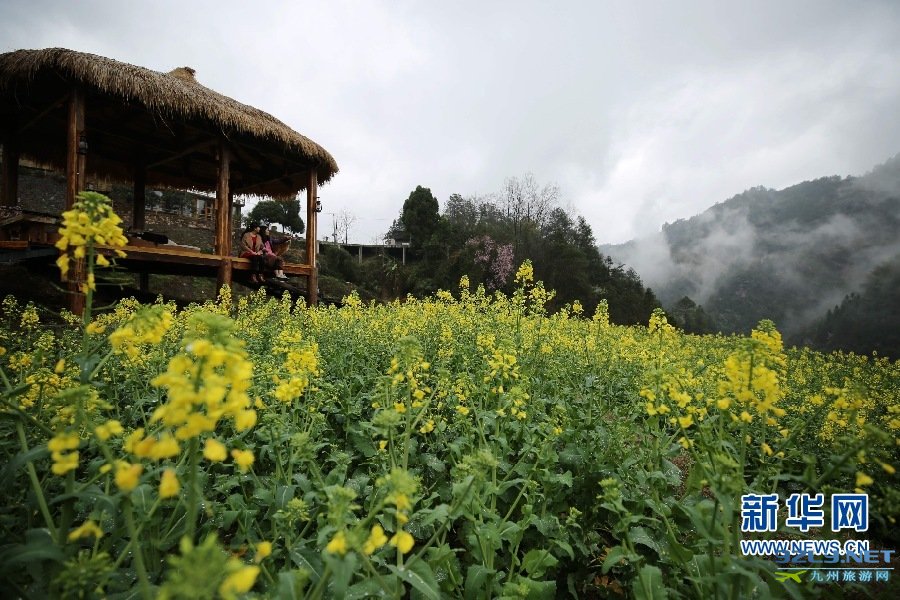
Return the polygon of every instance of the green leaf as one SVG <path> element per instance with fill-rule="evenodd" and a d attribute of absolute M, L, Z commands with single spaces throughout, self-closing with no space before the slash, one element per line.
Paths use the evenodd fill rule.
<path fill-rule="evenodd" d="M 537 581 L 520 576 L 514 580 L 504 585 L 504 596 L 515 598 L 522 598 L 522 586 L 527 590 L 527 595 L 523 596 L 528 600 L 553 600 L 556 596 L 556 581 Z"/>
<path fill-rule="evenodd" d="M 449 518 L 449 506 L 446 504 L 441 504 L 430 510 L 420 511 L 427 514 L 421 519 L 421 525 L 426 526 L 436 521 L 443 522 Z"/>
<path fill-rule="evenodd" d="M 303 596 L 303 591 L 309 581 L 309 573 L 303 569 L 283 571 L 278 573 L 278 583 L 276 591 L 276 597 L 280 600 L 300 600 Z"/>
<path fill-rule="evenodd" d="M 62 494 L 52 499 L 49 504 L 53 505 L 64 502 L 68 500 L 75 499 L 97 508 L 113 514 L 116 512 L 115 505 L 112 499 L 97 486 L 91 486 L 83 491 L 78 493 Z"/>
<path fill-rule="evenodd" d="M 531 577 L 540 578 L 545 574 L 547 570 L 557 565 L 558 561 L 549 551 L 542 549 L 532 549 L 523 557 L 522 565 L 525 570 Z"/>
<path fill-rule="evenodd" d="M 667 591 L 663 583 L 662 574 L 659 568 L 653 565 L 645 565 L 639 572 L 633 584 L 633 592 L 636 600 L 662 600 L 668 598 Z"/>
<path fill-rule="evenodd" d="M 493 569 L 489 569 L 483 565 L 478 564 L 470 566 L 467 570 L 464 591 L 464 598 L 467 600 L 476 600 L 480 598 L 487 598 L 492 596 L 492 585 L 489 585 L 489 580 L 492 579 L 496 571 Z"/>
<path fill-rule="evenodd" d="M 349 587 L 345 595 L 343 596 L 344 600 L 359 600 L 371 597 L 381 597 L 385 595 L 387 591 L 382 588 L 377 579 L 368 579 L 357 583 Z M 391 582 L 396 582 L 395 578 L 390 578 Z"/>
<path fill-rule="evenodd" d="M 561 549 L 566 552 L 570 559 L 574 560 L 575 556 L 575 552 L 571 545 L 567 542 L 563 540 L 557 539 L 553 539 L 553 543 Z"/>
<path fill-rule="evenodd" d="M 605 574 L 621 561 L 632 562 L 640 557 L 630 553 L 622 546 L 615 546 L 610 548 L 603 563 L 602 572 Z"/>
<path fill-rule="evenodd" d="M 62 562 L 65 557 L 61 549 L 56 546 L 50 533 L 47 529 L 31 529 L 25 533 L 25 544 L 17 544 L 6 547 L 0 557 L 0 561 L 5 571 L 9 571 L 12 566 L 27 565 L 47 560 L 55 562 Z"/>
<path fill-rule="evenodd" d="M 349 553 L 342 557 L 336 556 L 326 552 L 324 555 L 324 561 L 330 568 L 332 573 L 331 578 L 331 590 L 334 598 L 343 598 L 347 593 L 349 584 L 352 578 L 357 566 L 358 559 L 355 553 Z"/>
<path fill-rule="evenodd" d="M 634 527 L 628 531 L 628 537 L 633 545 L 642 545 L 652 549 L 658 554 L 660 553 L 660 548 L 658 544 L 647 532 L 643 527 Z"/>
<path fill-rule="evenodd" d="M 425 453 L 420 456 L 422 461 L 428 468 L 437 473 L 441 473 L 445 472 L 446 468 L 446 464 L 436 456 L 429 453 Z"/>
<path fill-rule="evenodd" d="M 393 565 L 387 565 L 388 569 L 394 573 L 402 580 L 408 583 L 426 597 L 431 600 L 439 600 L 440 596 L 439 587 L 432 570 L 428 563 L 422 560 L 415 560 L 408 565 L 403 567 L 397 567 Z"/>
<path fill-rule="evenodd" d="M 4 488 L 8 485 L 9 481 L 22 466 L 29 462 L 33 462 L 40 459 L 44 458 L 50 454 L 45 446 L 39 446 L 31 449 L 27 452 L 17 454 L 0 472 L 0 489 Z"/>
<path fill-rule="evenodd" d="M 322 570 L 322 563 L 321 558 L 318 552 L 307 548 L 291 549 L 289 553 L 292 562 L 297 566 L 305 570 L 310 573 L 311 578 L 314 583 L 320 579 Z"/>

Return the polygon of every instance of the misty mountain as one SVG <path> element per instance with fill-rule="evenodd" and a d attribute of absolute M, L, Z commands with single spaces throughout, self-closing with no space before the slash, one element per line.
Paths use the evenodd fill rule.
<path fill-rule="evenodd" d="M 900 263 L 900 154 L 861 177 L 830 176 L 778 190 L 756 186 L 691 218 L 664 225 L 660 234 L 618 245 L 601 246 L 601 252 L 633 267 L 669 311 L 686 297 L 702 307 L 720 331 L 746 333 L 763 318 L 773 319 L 790 341 L 804 342 L 828 313 L 851 294 L 860 294 L 875 269 Z M 846 310 L 845 315 L 858 314 L 858 309 Z"/>

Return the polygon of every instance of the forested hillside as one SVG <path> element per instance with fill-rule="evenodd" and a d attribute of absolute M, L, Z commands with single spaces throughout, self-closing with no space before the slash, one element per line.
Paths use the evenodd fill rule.
<path fill-rule="evenodd" d="M 501 192 L 486 197 L 451 195 L 441 210 L 440 204 L 428 188 L 418 186 L 404 202 L 399 216 L 387 233 L 386 238 L 409 245 L 408 264 L 404 266 L 389 259 L 376 259 L 357 269 L 333 250 L 322 259 L 325 272 L 333 268 L 346 279 L 358 282 L 375 295 L 385 299 L 412 294 L 421 297 L 441 289 L 455 290 L 462 276 L 468 276 L 471 286 L 484 285 L 487 292 L 512 290 L 514 269 L 527 259 L 532 261 L 536 279 L 543 281 L 547 290 L 556 292 L 546 305 L 551 312 L 576 301 L 589 317 L 601 300 L 606 300 L 611 321 L 618 324 L 646 323 L 653 309 L 660 305 L 652 291 L 646 288 L 633 270 L 615 263 L 599 252 L 590 225 L 580 216 L 571 214 L 560 206 L 559 191 L 555 185 L 539 185 L 530 174 L 520 178 L 508 178 Z"/>
<path fill-rule="evenodd" d="M 895 356 L 899 346 L 882 338 L 888 333 L 884 327 L 868 327 L 869 334 L 857 331 L 863 318 L 868 322 L 890 322 L 888 297 L 897 297 L 898 280 L 890 266 L 900 262 L 900 155 L 860 177 L 826 177 L 780 190 L 757 187 L 744 192 L 692 218 L 665 225 L 660 235 L 600 249 L 633 266 L 656 292 L 664 306 L 673 307 L 684 298 L 701 305 L 719 331 L 747 333 L 762 318 L 772 319 L 783 329 L 789 341 L 867 352 L 877 348 Z M 839 326 L 843 334 L 829 330 Z"/>

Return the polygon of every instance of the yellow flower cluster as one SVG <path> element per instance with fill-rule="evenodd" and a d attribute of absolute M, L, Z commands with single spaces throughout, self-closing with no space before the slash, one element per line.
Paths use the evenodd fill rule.
<path fill-rule="evenodd" d="M 125 354 L 132 359 L 138 357 L 142 352 L 143 345 L 158 345 L 174 322 L 173 314 L 164 305 L 154 305 L 139 309 L 128 322 L 114 331 L 109 337 L 110 344 L 115 351 Z M 92 323 L 88 326 L 90 333 L 97 330 L 99 326 Z"/>
<path fill-rule="evenodd" d="M 186 440 L 215 431 L 218 422 L 225 417 L 231 417 L 239 431 L 252 427 L 256 420 L 247 391 L 250 385 L 253 365 L 246 357 L 240 343 L 230 335 L 234 322 L 221 315 L 199 312 L 190 317 L 183 351 L 170 360 L 167 371 L 152 380 L 152 386 L 166 388 L 168 397 L 166 403 L 155 410 L 150 423 L 160 422 L 172 430 L 177 440 Z"/>
<path fill-rule="evenodd" d="M 80 192 L 73 208 L 62 213 L 63 223 L 59 230 L 59 239 L 55 245 L 62 253 L 56 262 L 63 276 L 67 275 L 70 265 L 70 259 L 86 259 L 88 248 L 92 249 L 99 244 L 113 247 L 117 256 L 124 258 L 126 254 L 118 249 L 128 244 L 120 226 L 121 220 L 113 211 L 109 198 L 96 192 Z M 102 256 L 97 256 L 97 266 L 106 266 L 110 263 Z M 89 281 L 88 288 L 94 283 Z"/>
<path fill-rule="evenodd" d="M 732 401 L 736 401 L 741 411 L 739 416 L 732 415 L 732 419 L 750 423 L 754 420 L 754 414 L 747 409 L 753 409 L 757 415 L 761 417 L 766 425 L 773 426 L 777 425 L 777 418 L 783 417 L 786 413 L 784 409 L 775 405 L 785 396 L 781 384 L 786 363 L 782 348 L 781 336 L 770 321 L 763 321 L 752 333 L 752 338 L 743 349 L 728 356 L 724 365 L 724 378 L 718 385 L 718 407 L 723 410 L 728 409 L 731 405 Z"/>
<path fill-rule="evenodd" d="M 393 536 L 389 538 L 380 524 L 373 524 L 363 542 L 364 533 L 360 533 L 358 529 L 348 531 L 342 527 L 335 533 L 324 549 L 329 553 L 342 556 L 354 549 L 368 556 L 372 554 L 385 545 L 389 545 L 395 548 L 402 554 L 410 553 L 415 544 L 415 539 L 410 533 L 402 528 L 409 520 L 409 513 L 413 506 L 410 496 L 416 493 L 418 486 L 417 480 L 404 469 L 394 468 L 389 475 L 379 478 L 376 483 L 377 488 L 386 492 L 385 503 L 391 506 L 397 528 Z"/>
<path fill-rule="evenodd" d="M 182 351 L 170 360 L 166 371 L 153 379 L 150 384 L 167 390 L 167 400 L 153 412 L 149 423 L 163 426 L 154 434 L 148 436 L 143 428 L 138 428 L 125 437 L 123 449 L 136 457 L 159 461 L 176 457 L 182 452 L 181 443 L 214 432 L 224 419 L 230 419 L 236 431 L 244 431 L 256 425 L 257 417 L 247 392 L 251 383 L 253 365 L 247 358 L 241 343 L 232 336 L 233 321 L 221 315 L 199 311 L 189 317 Z M 207 437 L 203 449 L 203 457 L 212 462 L 222 462 L 229 456 L 226 446 L 213 437 Z M 166 311 L 160 311 L 150 322 L 156 325 L 134 331 L 134 337 L 145 341 L 150 336 L 161 336 Z M 160 498 L 176 496 L 180 488 L 174 472 L 165 471 L 160 486 Z M 242 471 L 248 470 L 254 462 L 253 451 L 244 449 L 232 449 L 231 454 L 236 466 Z M 105 436 L 111 423 L 107 423 L 101 431 Z"/>
<path fill-rule="evenodd" d="M 318 354 L 318 344 L 312 343 L 299 348 L 295 347 L 286 350 L 283 365 L 283 375 L 276 375 L 272 378 L 276 384 L 274 395 L 277 400 L 283 403 L 288 404 L 301 397 L 310 385 L 312 378 L 319 375 L 317 352 Z"/>
<path fill-rule="evenodd" d="M 54 474 L 60 476 L 74 470 L 78 467 L 79 455 L 77 449 L 81 441 L 76 433 L 62 432 L 55 435 L 47 444 L 48 449 L 51 453 L 53 463 L 51 470 Z"/>

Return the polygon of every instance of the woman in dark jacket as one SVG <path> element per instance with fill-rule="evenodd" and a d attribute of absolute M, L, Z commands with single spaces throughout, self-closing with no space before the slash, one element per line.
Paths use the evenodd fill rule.
<path fill-rule="evenodd" d="M 283 269 L 284 262 L 283 258 L 276 253 L 273 248 L 273 243 L 268 233 L 268 226 L 263 225 L 260 230 L 263 243 L 263 256 L 266 268 L 274 272 L 276 278 L 282 280 L 288 280 L 287 276 L 284 274 Z"/>

